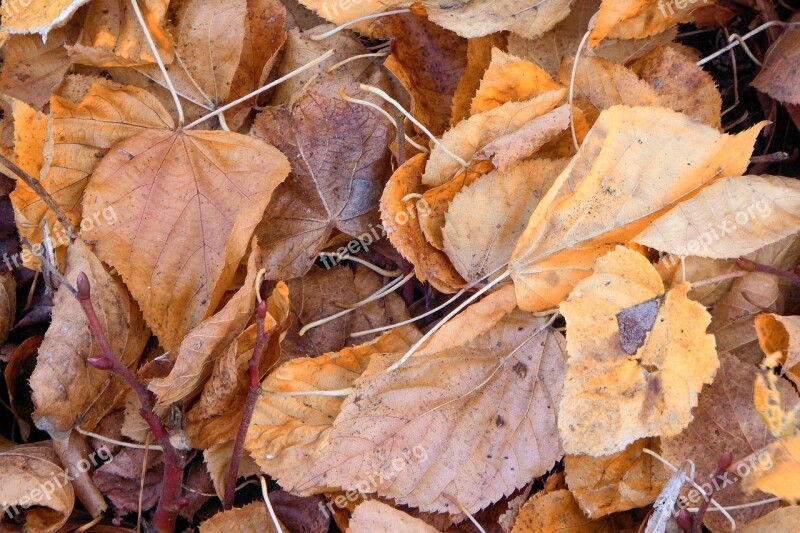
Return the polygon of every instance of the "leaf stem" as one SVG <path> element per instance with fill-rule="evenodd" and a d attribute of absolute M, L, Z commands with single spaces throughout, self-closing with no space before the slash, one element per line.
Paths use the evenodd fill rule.
<path fill-rule="evenodd" d="M 260 394 L 259 364 L 261 355 L 270 337 L 264 330 L 267 309 L 266 302 L 262 301 L 258 306 L 256 312 L 256 338 L 253 352 L 248 364 L 249 366 L 250 386 L 234 443 L 231 459 L 227 475 L 224 499 L 224 509 L 228 510 L 233 507 L 236 484 L 244 443 L 256 402 Z"/>
<path fill-rule="evenodd" d="M 87 318 L 91 330 L 101 350 L 101 357 L 88 357 L 87 362 L 98 369 L 109 370 L 117 374 L 137 395 L 141 405 L 138 413 L 147 423 L 154 436 L 162 443 L 164 468 L 162 490 L 158 505 L 152 520 L 153 525 L 159 533 L 174 533 L 177 515 L 185 501 L 181 496 L 182 481 L 184 468 L 177 451 L 172 445 L 167 431 L 153 408 L 154 402 L 152 394 L 115 355 L 92 304 L 90 283 L 85 273 L 81 272 L 77 278 L 77 299 Z"/>

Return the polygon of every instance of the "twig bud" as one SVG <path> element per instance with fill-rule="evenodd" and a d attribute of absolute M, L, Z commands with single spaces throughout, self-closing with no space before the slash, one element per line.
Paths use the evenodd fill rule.
<path fill-rule="evenodd" d="M 85 273 L 82 272 L 77 275 L 77 299 L 86 301 L 90 299 L 91 291 L 90 283 Z"/>
<path fill-rule="evenodd" d="M 86 359 L 87 363 L 96 368 L 102 370 L 108 370 L 112 369 L 113 365 L 111 361 L 106 358 L 102 356 L 96 357 L 90 357 Z"/>

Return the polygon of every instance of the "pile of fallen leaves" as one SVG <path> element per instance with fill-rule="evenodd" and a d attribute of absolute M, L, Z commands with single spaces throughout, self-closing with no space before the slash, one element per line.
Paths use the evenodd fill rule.
<path fill-rule="evenodd" d="M 0 457 L 0 531 L 160 531 L 415 532 L 800 531 L 800 237 L 797 127 L 800 123 L 800 17 L 787 2 L 760 0 L 474 0 L 446 1 L 296 0 L 7 0 L 2 5 L 0 182 L 0 355 L 6 372 Z"/>

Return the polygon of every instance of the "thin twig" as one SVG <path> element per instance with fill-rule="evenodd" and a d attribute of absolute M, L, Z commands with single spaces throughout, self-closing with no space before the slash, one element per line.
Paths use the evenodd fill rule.
<path fill-rule="evenodd" d="M 786 279 L 793 283 L 793 284 L 800 285 L 800 275 L 793 272 L 783 270 L 779 268 L 768 265 L 760 264 L 746 258 L 742 257 L 736 260 L 737 265 L 742 269 L 749 272 L 758 272 L 770 274 Z"/>
<path fill-rule="evenodd" d="M 75 229 L 71 221 L 61 207 L 44 188 L 38 180 L 32 177 L 13 162 L 0 154 L 0 163 L 14 173 L 34 191 L 55 215 L 69 237 L 73 241 L 76 235 Z"/>
<path fill-rule="evenodd" d="M 261 355 L 269 340 L 269 336 L 264 329 L 267 310 L 266 302 L 262 301 L 258 306 L 256 312 L 256 339 L 252 355 L 249 361 L 250 386 L 234 443 L 232 454 L 226 481 L 224 504 L 225 511 L 233 507 L 236 483 L 245 440 L 256 402 L 260 394 L 259 364 Z"/>
<path fill-rule="evenodd" d="M 51 276 L 56 279 L 70 291 L 75 296 L 77 296 L 77 290 L 58 270 L 43 253 L 37 253 L 26 237 L 20 237 L 20 241 L 23 245 L 28 247 L 33 255 L 39 260 L 44 270 Z"/>

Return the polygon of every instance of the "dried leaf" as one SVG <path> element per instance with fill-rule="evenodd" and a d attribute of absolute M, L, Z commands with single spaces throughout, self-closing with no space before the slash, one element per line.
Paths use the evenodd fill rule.
<path fill-rule="evenodd" d="M 800 432 L 796 431 L 794 436 L 782 438 L 768 445 L 761 453 L 766 460 L 750 463 L 753 468 L 749 475 L 742 479 L 742 487 L 749 495 L 757 490 L 762 491 L 794 504 L 800 501 Z"/>
<path fill-rule="evenodd" d="M 289 156 L 292 166 L 292 174 L 276 191 L 264 217 L 255 232 L 264 251 L 264 262 L 268 279 L 287 279 L 305 275 L 335 228 L 356 238 L 368 234 L 378 221 L 377 207 L 384 179 L 389 169 L 389 144 L 395 135 L 383 117 L 373 110 L 311 89 L 296 102 L 291 111 L 280 108 L 269 108 L 259 115 L 253 127 L 254 134 L 272 144 Z"/>
<path fill-rule="evenodd" d="M 14 323 L 16 311 L 16 283 L 11 272 L 2 272 L 0 275 L 0 342 L 5 342 Z"/>
<path fill-rule="evenodd" d="M 392 52 L 383 64 L 398 80 L 411 96 L 411 113 L 435 135 L 441 135 L 449 126 L 453 95 L 466 66 L 466 40 L 416 14 L 411 13 L 378 19 L 372 31 L 377 38 L 392 39 Z"/>
<path fill-rule="evenodd" d="M 420 193 L 422 189 L 421 177 L 427 161 L 425 154 L 418 154 L 407 161 L 393 173 L 383 192 L 380 203 L 380 208 L 382 223 L 390 242 L 415 268 L 415 274 L 420 281 L 428 281 L 436 289 L 446 293 L 454 293 L 466 283 L 453 266 L 447 256 L 428 242 L 420 226 L 419 219 L 422 211 L 428 212 L 429 206 L 426 202 L 403 202 L 409 193 Z"/>
<path fill-rule="evenodd" d="M 760 91 L 768 94 L 777 101 L 796 105 L 800 104 L 800 91 L 798 87 L 796 74 L 800 59 L 800 29 L 794 28 L 786 28 L 780 36 L 772 45 L 767 52 L 764 62 L 763 67 L 751 84 Z M 800 22 L 800 18 L 796 15 L 791 18 L 791 22 Z"/>
<path fill-rule="evenodd" d="M 255 241 L 248 260 L 247 274 L 242 286 L 220 311 L 204 320 L 184 337 L 179 347 L 174 366 L 166 378 L 152 380 L 147 387 L 157 395 L 159 405 L 168 405 L 193 396 L 199 392 L 212 371 L 214 363 L 239 335 L 244 329 L 252 316 L 255 305 L 255 282 L 257 273 L 260 268 L 259 254 Z"/>
<path fill-rule="evenodd" d="M 230 466 L 234 442 L 232 441 L 226 441 L 214 445 L 203 451 L 203 456 L 207 471 L 211 477 L 215 491 L 221 500 L 224 498 L 226 486 L 227 476 Z M 238 478 L 246 478 L 258 474 L 262 471 L 247 452 L 242 454 L 239 465 Z"/>
<path fill-rule="evenodd" d="M 76 298 L 63 285 L 56 295 L 52 323 L 40 348 L 36 368 L 30 380 L 36 410 L 33 415 L 36 426 L 57 438 L 65 438 L 76 423 L 91 431 L 110 408 L 115 397 L 125 386 L 121 379 L 104 370 L 99 370 L 86 363 L 85 358 L 98 354 L 100 350 L 88 326 L 88 322 Z M 122 363 L 130 369 L 135 369 L 150 334 L 145 325 L 140 311 L 123 284 L 107 272 L 101 262 L 80 240 L 76 240 L 68 251 L 65 276 L 73 285 L 78 274 L 83 271 L 90 280 L 92 301 L 112 349 Z"/>
<path fill-rule="evenodd" d="M 531 99 L 520 102 L 509 102 L 460 122 L 442 136 L 441 142 L 448 150 L 466 161 L 471 160 L 478 151 L 496 138 L 515 132 L 531 120 L 552 111 L 561 102 L 565 95 L 564 88 L 545 93 Z M 423 184 L 433 187 L 442 185 L 453 178 L 462 168 L 460 164 L 444 152 L 440 147 L 436 146 L 432 150 L 422 178 Z"/>
<path fill-rule="evenodd" d="M 261 501 L 256 501 L 242 507 L 220 512 L 199 524 L 199 533 L 250 533 L 256 525 L 259 531 L 266 533 L 279 533 L 267 512 L 266 504 Z M 279 523 L 280 531 L 286 531 L 285 526 Z"/>
<path fill-rule="evenodd" d="M 800 507 L 796 506 L 790 506 L 775 510 L 767 515 L 757 520 L 746 525 L 740 532 L 743 533 L 773 533 L 779 531 L 790 531 L 800 520 Z"/>
<path fill-rule="evenodd" d="M 639 39 L 655 35 L 677 24 L 691 20 L 691 12 L 705 4 L 701 2 L 689 2 L 681 7 L 679 3 L 661 2 L 654 0 L 603 0 L 601 4 L 597 19 L 589 37 L 589 45 L 595 47 L 605 38 L 618 39 Z"/>
<path fill-rule="evenodd" d="M 504 172 L 498 170 L 488 173 L 455 195 L 445 216 L 446 223 L 442 229 L 444 248 L 454 267 L 466 281 L 473 283 L 506 264 L 535 207 L 567 163 L 567 159 L 556 160 L 533 160 L 519 162 Z"/>
<path fill-rule="evenodd" d="M 723 452 L 730 451 L 736 459 L 747 457 L 757 452 L 772 439 L 753 406 L 752 384 L 757 372 L 756 368 L 725 352 L 719 352 L 720 368 L 714 382 L 701 393 L 693 420 L 683 433 L 662 440 L 662 453 L 665 458 L 676 465 L 687 459 L 693 460 L 696 467 L 695 480 L 701 485 L 706 482 L 713 473 Z M 733 472 L 719 483 L 721 489 L 713 497 L 725 507 L 740 505 L 767 498 L 767 495 L 746 496 L 737 482 L 748 473 L 743 469 L 738 472 Z M 775 509 L 777 504 L 767 504 L 761 506 L 729 511 L 738 524 L 743 525 Z M 717 513 L 707 513 L 704 522 L 712 531 L 728 531 L 730 527 L 726 519 Z M 691 507 L 700 503 L 702 497 L 689 486 L 683 489 L 684 501 Z M 794 393 L 788 383 L 781 383 L 781 390 Z M 792 403 L 787 393 L 783 407 L 790 407 Z"/>
<path fill-rule="evenodd" d="M 598 456 L 618 452 L 637 439 L 650 436 L 669 436 L 679 434 L 692 420 L 692 410 L 697 404 L 697 397 L 703 385 L 711 382 L 719 365 L 712 336 L 704 333 L 711 319 L 703 306 L 686 298 L 688 282 L 673 288 L 665 294 L 662 281 L 650 263 L 639 253 L 618 246 L 614 251 L 598 259 L 592 276 L 578 283 L 560 309 L 567 322 L 568 371 L 560 408 L 559 429 L 564 448 L 568 453 Z M 653 329 L 647 334 L 645 344 L 633 355 L 626 354 L 621 344 L 620 330 L 614 317 L 622 310 L 664 294 Z"/>
<path fill-rule="evenodd" d="M 334 420 L 339 414 L 344 399 L 336 396 L 282 397 L 267 394 L 258 399 L 248 433 L 245 448 L 262 469 L 284 486 L 291 487 L 301 482 L 316 462 L 322 449 L 327 445 Z M 407 326 L 386 333 L 369 343 L 312 358 L 298 358 L 285 363 L 270 373 L 262 383 L 262 390 L 274 392 L 341 390 L 349 387 L 366 370 L 373 358 L 381 354 L 403 352 L 421 336 L 413 326 Z"/>
<path fill-rule="evenodd" d="M 98 212 L 107 206 L 118 211 L 118 222 L 113 225 L 96 226 L 85 232 L 84 237 L 97 241 L 97 255 L 116 268 L 141 306 L 146 320 L 165 348 L 171 349 L 217 305 L 244 254 L 257 221 L 261 218 L 273 192 L 290 171 L 288 161 L 278 150 L 256 138 L 223 131 L 147 130 L 119 143 L 98 165 L 88 184 L 83 205 L 84 212 Z"/>
<path fill-rule="evenodd" d="M 602 113 L 581 146 L 580 150 L 537 206 L 512 256 L 509 266 L 520 306 L 531 311 L 541 311 L 559 304 L 577 282 L 588 275 L 595 259 L 616 245 L 628 242 L 662 214 L 663 210 L 693 194 L 714 179 L 740 174 L 747 165 L 760 125 L 735 136 L 728 136 L 666 108 L 614 106 Z"/>
<path fill-rule="evenodd" d="M 755 319 L 755 327 L 761 349 L 769 357 L 775 357 L 782 366 L 782 374 L 800 364 L 800 316 L 782 316 L 775 314 L 760 314 Z"/>
<path fill-rule="evenodd" d="M 618 530 L 615 526 L 614 522 L 607 518 L 593 520 L 585 516 L 570 491 L 562 489 L 547 493 L 543 491 L 537 494 L 522 507 L 511 533 L 549 533 L 569 530 L 572 533 L 610 533 Z"/>
<path fill-rule="evenodd" d="M 0 453 L 0 496 L 4 513 L 10 517 L 16 517 L 25 512 L 25 522 L 24 531 L 32 533 L 55 533 L 66 523 L 73 509 L 76 494 L 70 481 L 61 481 L 68 479 L 52 447 L 42 443 L 32 445 L 19 445 L 3 449 Z"/>
<path fill-rule="evenodd" d="M 573 495 L 590 518 L 598 518 L 617 512 L 648 505 L 654 502 L 669 477 L 662 465 L 651 456 L 643 452 L 643 448 L 659 451 L 658 439 L 647 438 L 635 441 L 622 451 L 607 456 L 597 457 L 586 455 L 566 455 L 564 459 L 567 483 Z"/>
<path fill-rule="evenodd" d="M 562 454 L 556 432 L 556 403 L 559 398 L 565 364 L 561 335 L 546 326 L 546 320 L 516 310 L 512 289 L 508 287 L 475 304 L 446 324 L 415 357 L 391 373 L 369 373 L 354 383 L 354 390 L 345 400 L 331 430 L 328 444 L 303 481 L 292 488 L 299 493 L 316 492 L 328 486 L 374 493 L 429 512 L 459 512 L 445 492 L 460 502 L 470 512 L 476 512 L 549 470 Z M 535 452 L 525 444 L 536 442 Z"/>
<path fill-rule="evenodd" d="M 97 0 L 91 3 L 83 22 L 80 40 L 71 46 L 67 46 L 71 60 L 75 63 L 91 65 L 99 67 L 132 66 L 155 63 L 155 59 L 141 27 L 129 1 L 123 0 Z M 139 3 L 145 23 L 163 61 L 168 64 L 174 60 L 173 48 L 174 44 L 172 37 L 164 28 L 169 0 L 144 0 Z"/>
<path fill-rule="evenodd" d="M 356 506 L 348 525 L 348 533 L 389 533 L 400 531 L 411 533 L 436 533 L 437 530 L 421 520 L 395 508 L 378 501 L 366 501 Z"/>
<path fill-rule="evenodd" d="M 761 176 L 744 176 L 719 179 L 700 191 L 697 195 L 673 208 L 654 221 L 641 233 L 635 237 L 633 241 L 658 250 L 681 256 L 688 255 L 715 258 L 734 258 L 746 255 L 796 233 L 800 218 L 800 183 L 795 179 L 765 175 Z"/>
<path fill-rule="evenodd" d="M 25 1 L 4 3 L 0 9 L 0 19 L 2 23 L 0 27 L 0 32 L 7 32 L 11 34 L 32 34 L 39 33 L 45 41 L 50 31 L 67 23 L 77 9 L 88 2 L 88 0 L 25 0 Z"/>

